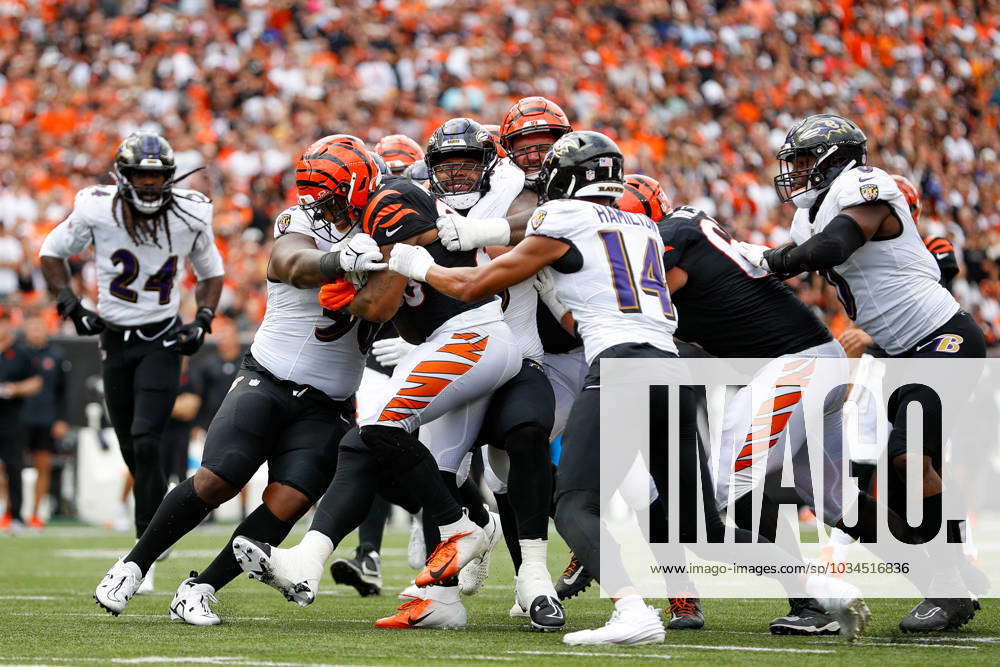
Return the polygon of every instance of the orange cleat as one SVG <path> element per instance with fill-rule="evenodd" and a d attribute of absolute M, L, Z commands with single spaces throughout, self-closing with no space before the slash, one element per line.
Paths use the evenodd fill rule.
<path fill-rule="evenodd" d="M 438 545 L 432 553 L 423 569 L 416 575 L 415 584 L 419 587 L 427 586 L 458 575 L 465 563 L 460 562 L 460 552 L 458 542 L 463 538 L 474 536 L 473 532 L 455 534 Z"/>
<path fill-rule="evenodd" d="M 10 529 L 12 522 L 12 513 L 5 513 L 0 519 L 0 530 L 5 531 Z"/>
<path fill-rule="evenodd" d="M 40 519 L 37 515 L 33 515 L 30 519 L 27 524 L 29 528 L 37 530 L 41 530 L 46 527 L 46 523 Z"/>
<path fill-rule="evenodd" d="M 434 591 L 428 590 L 425 598 L 409 596 L 409 600 L 398 607 L 395 615 L 379 619 L 375 623 L 375 628 L 386 629 L 457 629 L 465 627 L 467 620 L 467 614 L 458 597 L 458 587 L 449 587 L 449 590 L 439 590 L 443 587 L 434 587 Z M 433 599 L 437 597 L 448 598 L 444 600 Z"/>

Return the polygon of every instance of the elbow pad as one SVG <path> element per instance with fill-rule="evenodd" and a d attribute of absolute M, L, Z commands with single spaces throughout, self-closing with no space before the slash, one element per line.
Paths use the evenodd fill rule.
<path fill-rule="evenodd" d="M 792 275 L 808 271 L 829 269 L 841 264 L 868 240 L 856 221 L 848 215 L 841 214 L 834 218 L 825 229 L 800 245 L 779 248 L 765 253 L 768 265 L 774 273 Z"/>

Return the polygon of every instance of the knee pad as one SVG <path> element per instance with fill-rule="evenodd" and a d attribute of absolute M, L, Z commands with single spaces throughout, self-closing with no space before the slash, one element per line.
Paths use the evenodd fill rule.
<path fill-rule="evenodd" d="M 407 472 L 418 465 L 426 458 L 431 459 L 430 451 L 415 437 L 402 428 L 377 425 L 366 425 L 358 429 L 359 436 L 380 466 L 390 469 L 398 475 Z"/>
<path fill-rule="evenodd" d="M 535 423 L 528 423 L 513 428 L 504 436 L 504 448 L 511 457 L 531 455 L 540 452 L 547 460 L 549 455 L 549 432 L 541 426 Z"/>

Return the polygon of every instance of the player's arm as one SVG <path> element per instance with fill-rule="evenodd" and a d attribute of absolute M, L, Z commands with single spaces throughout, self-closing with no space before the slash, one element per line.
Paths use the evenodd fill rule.
<path fill-rule="evenodd" d="M 393 318 L 402 304 L 407 281 L 406 277 L 398 273 L 390 271 L 382 271 L 371 274 L 367 282 L 350 303 L 348 309 L 351 314 L 366 320 L 377 323 L 387 322 Z M 435 231 L 431 230 L 410 239 L 398 243 L 381 246 L 382 260 L 387 263 L 394 247 L 419 247 L 429 255 L 419 244 L 432 242 L 435 237 Z"/>
<path fill-rule="evenodd" d="M 672 294 L 681 289 L 685 286 L 688 278 L 688 274 L 686 270 L 676 266 L 669 269 L 666 274 L 666 279 L 668 290 Z"/>
<path fill-rule="evenodd" d="M 43 389 L 43 381 L 41 375 L 36 374 L 25 379 L 17 381 L 8 382 L 0 384 L 0 397 L 7 399 L 27 397 L 38 394 Z"/>
<path fill-rule="evenodd" d="M 71 276 L 66 260 L 86 249 L 93 240 L 90 229 L 75 209 L 68 217 L 51 231 L 46 237 L 39 252 L 42 272 L 50 291 L 56 298 L 57 310 L 60 315 L 72 319 L 78 335 L 95 335 L 104 330 L 105 324 L 97 314 L 85 308 L 71 288 Z"/>
<path fill-rule="evenodd" d="M 450 213 L 439 217 L 436 224 L 442 244 L 450 251 L 467 251 L 492 246 L 510 246 L 518 243 L 525 238 L 526 227 L 536 207 L 516 209 L 517 199 L 510 210 L 514 212 L 505 217 L 470 219 L 456 213 Z"/>
<path fill-rule="evenodd" d="M 525 280 L 564 255 L 571 247 L 564 241 L 542 236 L 532 236 L 515 245 L 514 249 L 483 266 L 475 267 L 442 267 L 436 264 L 427 251 L 421 248 L 397 248 L 392 251 L 389 262 L 389 268 L 409 278 L 427 283 L 442 293 L 464 301 L 477 301 Z"/>
<path fill-rule="evenodd" d="M 301 289 L 315 288 L 342 278 L 350 271 L 372 271 L 384 268 L 381 263 L 382 253 L 375 242 L 367 234 L 356 234 L 341 251 L 324 252 L 318 249 L 313 239 L 305 234 L 290 232 L 278 237 L 273 246 L 268 268 L 268 278 Z"/>

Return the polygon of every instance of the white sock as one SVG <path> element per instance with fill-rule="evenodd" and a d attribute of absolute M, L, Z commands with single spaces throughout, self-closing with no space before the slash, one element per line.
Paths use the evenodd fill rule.
<path fill-rule="evenodd" d="M 302 539 L 300 543 L 294 548 L 316 560 L 323 566 L 334 551 L 334 546 L 329 537 L 319 531 L 309 530 Z"/>
<path fill-rule="evenodd" d="M 540 563 L 544 566 L 547 566 L 547 540 L 541 539 L 519 539 L 523 563 Z"/>
<path fill-rule="evenodd" d="M 450 603 L 459 602 L 460 598 L 460 591 L 458 586 L 441 586 L 433 585 L 421 589 L 421 594 L 424 599 L 430 599 L 445 603 Z"/>
<path fill-rule="evenodd" d="M 644 600 L 640 595 L 629 595 L 618 599 L 615 603 L 616 609 L 623 612 L 630 611 L 646 611 L 646 606 Z"/>
<path fill-rule="evenodd" d="M 439 529 L 442 541 L 446 541 L 455 534 L 473 532 L 480 527 L 473 523 L 464 512 L 460 518 L 454 522 L 440 526 Z"/>

